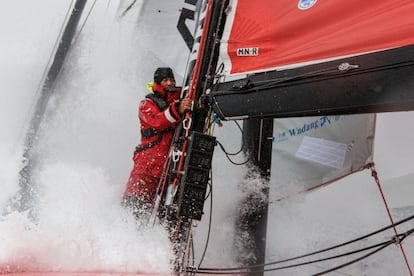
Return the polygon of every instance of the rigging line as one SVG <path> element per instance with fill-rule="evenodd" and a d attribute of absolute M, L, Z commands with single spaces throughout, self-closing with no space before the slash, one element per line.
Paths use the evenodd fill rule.
<path fill-rule="evenodd" d="M 222 74 L 224 70 L 224 66 L 225 67 L 223 62 L 221 62 L 217 68 L 215 74 L 215 76 L 214 76 L 217 81 L 218 84 L 220 81 L 220 79 L 223 75 Z"/>
<path fill-rule="evenodd" d="M 264 119 L 260 119 L 259 135 L 258 140 L 259 141 L 261 141 L 258 143 L 257 156 L 257 162 L 261 163 L 262 161 L 261 157 L 263 144 L 263 138 L 264 132 L 263 128 L 264 124 Z"/>
<path fill-rule="evenodd" d="M 243 138 L 244 136 L 244 132 L 240 125 L 237 121 L 238 120 L 234 120 L 235 125 L 236 124 L 240 131 L 242 136 L 242 144 L 240 149 L 235 153 L 226 153 L 229 155 L 237 155 L 242 152 L 245 146 L 245 140 Z"/>
<path fill-rule="evenodd" d="M 258 266 L 257 265 L 253 266 L 240 268 L 237 270 L 229 271 L 225 269 L 209 270 L 201 269 L 197 271 L 197 273 L 204 274 L 249 274 L 257 272 L 266 272 L 280 270 L 302 266 L 333 259 L 346 256 L 357 253 L 359 253 L 373 248 L 380 247 L 364 255 L 347 262 L 340 265 L 318 273 L 312 275 L 322 275 L 344 267 L 348 266 L 368 257 L 384 249 L 395 242 L 394 237 L 391 240 L 361 249 L 338 255 L 317 260 L 295 264 L 278 267 L 272 268 L 259 269 L 255 269 L 251 270 L 251 268 L 257 268 L 267 266 L 267 264 L 262 265 Z M 249 270 L 247 271 L 237 271 L 239 270 Z"/>
<path fill-rule="evenodd" d="M 193 239 L 190 239 L 188 242 L 187 249 L 186 247 L 187 251 L 187 267 L 191 260 L 193 266 L 194 264 L 195 257 L 194 250 L 194 244 Z M 191 259 L 189 256 L 191 253 Z M 191 236 L 191 233 L 190 234 Z"/>
<path fill-rule="evenodd" d="M 205 117 L 209 119 L 207 120 L 206 118 L 206 122 L 203 131 L 204 133 L 209 135 L 213 135 L 215 127 L 215 122 L 214 115 L 211 109 L 209 109 L 208 113 L 209 115 Z"/>
<path fill-rule="evenodd" d="M 79 30 L 73 41 L 77 41 L 80 35 L 83 30 L 83 29 L 86 24 L 86 23 L 88 20 L 91 13 L 94 8 L 97 1 L 98 0 L 94 0 L 94 1 L 83 23 L 79 29 Z"/>
<path fill-rule="evenodd" d="M 236 90 L 217 92 L 214 93 L 213 96 L 226 94 L 246 94 L 250 93 L 255 92 L 259 89 L 263 89 L 276 87 L 277 85 L 292 81 L 297 80 L 305 79 L 310 77 L 314 77 L 331 73 L 337 73 L 338 71 L 337 67 L 325 68 L 327 69 L 318 70 L 289 77 L 269 79 L 260 81 L 250 81 L 248 78 L 246 85 L 253 85 L 255 86 L 247 89 L 240 88 Z"/>
<path fill-rule="evenodd" d="M 352 69 L 350 69 L 343 71 L 339 68 L 340 66 L 325 68 L 326 69 L 317 70 L 309 72 L 295 76 L 282 78 L 278 79 L 274 79 L 258 81 L 251 82 L 252 85 L 257 84 L 264 83 L 258 87 L 268 88 L 268 85 L 270 89 L 274 85 L 294 80 L 307 79 L 305 78 L 327 75 L 327 76 L 332 75 L 340 75 L 346 73 L 348 75 L 361 74 L 371 72 L 384 70 L 391 69 L 399 67 L 409 66 L 414 65 L 414 61 L 404 61 L 406 62 L 401 62 L 393 64 L 374 67 L 370 68 L 360 69 L 357 71 L 348 71 Z M 357 66 L 359 65 L 354 65 Z"/>
<path fill-rule="evenodd" d="M 212 192 L 211 189 L 212 189 L 212 185 L 213 184 L 209 183 L 208 182 L 209 190 L 206 196 L 205 197 L 204 201 L 207 200 Z"/>
<path fill-rule="evenodd" d="M 387 212 L 389 218 L 391 223 L 394 224 L 394 221 L 384 193 L 381 186 L 377 171 L 376 171 L 374 166 L 371 166 L 372 177 L 373 177 L 376 183 L 380 193 Z M 403 246 L 400 242 L 399 245 L 404 261 L 411 276 L 413 276 L 413 273 L 411 269 L 410 264 L 409 262 Z M 395 226 L 394 225 L 393 229 L 395 236 L 398 237 L 398 232 Z"/>
<path fill-rule="evenodd" d="M 340 254 L 339 254 L 332 256 L 314 260 L 306 262 L 299 263 L 297 264 L 279 267 L 276 269 L 282 269 L 295 267 L 305 265 L 312 264 L 325 261 L 352 255 L 354 254 L 363 252 L 378 247 L 382 247 L 385 245 L 389 246 L 388 245 L 395 242 L 393 238 L 391 240 L 383 242 L 369 246 L 355 250 Z"/>
<path fill-rule="evenodd" d="M 206 35 L 208 34 L 211 20 L 212 20 L 213 7 L 214 3 L 212 1 L 208 1 L 206 10 L 203 13 L 203 26 L 201 31 L 201 35 L 195 64 L 191 73 L 191 80 L 187 95 L 192 100 L 196 99 L 197 93 L 201 79 L 200 75 L 202 67 L 202 59 L 206 53 L 207 41 Z M 192 118 L 191 113 L 187 112 L 183 121 L 183 124 L 188 121 L 187 127 L 184 128 L 184 133 L 183 137 L 188 138 L 191 133 L 191 124 Z M 178 161 L 178 170 L 181 172 L 184 166 L 184 162 L 185 158 L 181 155 Z M 181 149 L 182 149 L 182 152 L 186 152 L 188 144 L 187 139 L 184 139 Z M 172 182 L 173 189 L 177 187 L 179 183 L 177 182 L 180 180 L 177 175 Z"/>
<path fill-rule="evenodd" d="M 214 79 L 209 92 L 206 91 L 206 95 L 203 96 L 205 96 L 210 93 L 212 92 L 210 91 L 215 91 L 219 83 L 223 83 L 224 77 L 225 76 L 221 73 L 224 71 L 224 67 L 225 67 L 223 62 L 221 63 L 216 68 L 216 70 L 214 74 L 213 79 Z"/>
<path fill-rule="evenodd" d="M 210 175 L 211 179 L 210 188 L 210 210 L 208 227 L 207 236 L 203 252 L 198 265 L 197 268 L 201 266 L 206 254 L 210 239 L 211 233 L 212 220 L 213 208 L 213 189 L 212 180 L 213 178 L 212 171 L 211 169 Z"/>
<path fill-rule="evenodd" d="M 393 243 L 395 243 L 400 244 L 404 239 L 413 233 L 414 233 L 414 228 L 413 228 L 408 231 L 402 234 L 398 234 L 397 236 L 392 238 L 389 242 L 389 244 L 385 244 L 380 248 L 370 253 L 350 262 L 344 264 L 322 272 L 317 274 L 311 275 L 314 276 L 325 274 L 334 270 L 345 267 L 371 255 L 378 252 Z"/>
<path fill-rule="evenodd" d="M 189 264 L 190 258 L 190 254 L 194 253 L 190 251 L 192 251 L 193 247 L 192 246 L 193 242 L 192 231 L 192 219 L 190 219 L 186 218 L 184 222 L 184 219 L 181 220 L 183 225 L 185 225 L 185 230 L 184 228 L 185 233 L 182 232 L 183 228 L 174 228 L 179 232 L 174 242 L 176 259 L 175 257 L 175 265 L 178 265 L 180 271 L 182 270 L 181 268 L 183 267 L 185 263 Z M 182 242 L 185 242 L 185 246 L 182 245 Z M 180 218 L 184 218 L 181 215 Z"/>
<path fill-rule="evenodd" d="M 72 0 L 70 5 L 68 7 L 65 17 L 59 30 L 59 32 L 51 53 L 49 57 L 48 61 L 44 70 L 40 81 L 37 87 L 35 95 L 34 95 L 32 103 L 29 109 L 31 113 L 35 113 L 36 99 L 39 98 L 42 89 L 47 77 L 49 69 L 51 68 L 53 61 L 53 59 L 56 53 L 60 43 L 61 42 L 64 31 L 66 25 L 69 20 L 71 13 L 72 10 L 75 5 L 76 0 Z M 26 127 L 26 124 L 31 124 L 27 121 L 31 119 L 26 118 L 26 122 L 21 128 L 20 135 L 18 136 L 23 137 L 23 132 Z M 29 129 L 31 126 L 29 125 Z M 31 129 L 28 130 L 31 131 Z M 20 140 L 22 139 L 21 137 Z"/>
<path fill-rule="evenodd" d="M 194 243 L 194 239 L 191 239 L 191 251 L 192 265 L 194 265 L 195 261 L 195 252 Z M 190 233 L 191 235 L 193 234 L 191 233 Z"/>
<path fill-rule="evenodd" d="M 353 273 L 352 274 L 350 273 L 336 270 L 332 272 L 338 274 L 349 276 L 357 275 Z M 317 268 L 318 269 L 324 269 L 326 268 L 321 265 L 314 264 L 313 267 Z"/>
<path fill-rule="evenodd" d="M 361 249 L 338 255 L 318 260 L 292 265 L 280 267 L 266 269 L 254 270 L 249 270 L 252 268 L 257 268 L 266 266 L 267 264 L 262 265 L 258 266 L 257 265 L 248 267 L 239 268 L 238 270 L 250 269 L 247 271 L 229 271 L 225 269 L 217 269 L 213 272 L 210 270 L 200 269 L 196 271 L 190 271 L 195 273 L 204 274 L 250 274 L 256 272 L 265 272 L 279 270 L 283 269 L 296 267 L 332 259 L 349 255 L 356 253 L 362 252 L 380 246 L 381 247 L 368 253 L 362 256 L 355 259 L 332 268 L 318 273 L 313 275 L 322 275 L 345 267 L 355 263 L 372 255 L 384 249 L 393 243 L 397 243 L 403 240 L 408 236 L 414 232 L 414 228 L 404 233 L 399 235 L 399 237 L 393 237 L 388 241 L 384 242 L 371 246 Z"/>
<path fill-rule="evenodd" d="M 243 135 L 244 137 L 244 132 L 241 127 L 239 123 L 235 120 L 234 121 L 235 123 L 239 129 L 242 135 L 242 143 L 241 147 L 238 151 L 234 153 L 230 153 L 225 150 L 223 145 L 221 143 L 220 145 L 225 154 L 231 156 L 235 156 L 239 154 L 243 151 L 244 147 L 244 142 Z"/>
<path fill-rule="evenodd" d="M 224 152 L 226 157 L 229 161 L 231 163 L 234 165 L 238 165 L 236 166 L 247 164 L 250 160 L 250 158 L 248 158 L 244 161 L 243 161 L 240 163 L 238 163 L 232 160 L 231 159 L 225 150 L 223 145 L 218 141 L 217 142 L 217 143 L 223 151 Z"/>
<path fill-rule="evenodd" d="M 307 78 L 320 76 L 325 75 L 338 73 L 338 71 L 337 67 L 331 67 L 333 68 L 328 68 L 311 72 L 298 75 L 297 76 L 287 77 L 279 79 L 271 79 L 269 80 L 252 82 L 253 85 L 257 83 L 263 83 L 263 84 L 253 87 L 256 88 L 261 88 L 263 89 L 270 88 L 281 83 L 289 82 L 295 80 L 307 79 Z"/>
<path fill-rule="evenodd" d="M 333 68 L 329 68 L 325 69 L 327 74 L 338 75 L 340 75 L 344 73 L 347 73 L 347 75 L 351 75 L 368 73 L 378 71 L 387 70 L 396 68 L 401 67 L 410 66 L 414 65 L 414 61 L 403 61 L 405 62 L 400 62 L 392 64 L 362 69 L 360 69 L 356 71 L 349 72 L 349 70 L 345 71 L 341 71 L 338 66 L 337 70 L 333 70 Z M 324 75 L 323 69 L 318 71 L 310 72 L 310 77 Z M 307 77 L 306 74 L 302 74 L 304 75 L 299 75 L 298 77 L 303 79 Z"/>
<path fill-rule="evenodd" d="M 411 216 L 406 218 L 392 225 L 387 226 L 375 231 L 368 234 L 341 244 L 333 246 L 320 250 L 305 254 L 294 257 L 284 259 L 277 261 L 271 262 L 264 264 L 247 267 L 249 268 L 258 267 L 262 267 L 265 265 L 272 265 L 282 263 L 307 257 L 318 254 L 348 245 L 355 242 L 362 240 L 377 234 L 389 229 L 393 227 L 406 222 L 412 219 L 414 219 L 414 215 Z M 410 234 L 414 232 L 413 228 L 411 230 L 407 232 L 404 234 L 399 234 L 401 235 L 403 239 Z M 224 269 L 210 268 L 202 268 L 200 269 L 211 271 L 218 270 L 222 270 Z M 239 267 L 236 267 L 232 268 L 226 268 L 223 270 L 233 270 L 240 269 Z"/>
<path fill-rule="evenodd" d="M 312 275 L 313 276 L 317 276 L 325 274 L 350 265 L 355 263 L 368 257 L 384 249 L 390 245 L 393 244 L 393 241 L 391 241 L 385 244 L 381 247 L 375 250 L 360 257 L 348 262 L 338 266 L 332 268 Z"/>
<path fill-rule="evenodd" d="M 226 1 L 222 0 L 218 18 L 216 22 L 218 22 L 218 24 L 214 27 L 216 27 L 212 35 L 214 41 L 210 50 L 211 55 L 210 55 L 208 60 L 206 72 L 210 74 L 210 70 L 212 66 L 213 61 L 215 57 L 215 53 L 216 49 L 219 44 L 218 34 L 219 34 L 221 28 L 222 20 L 225 8 L 225 5 Z M 201 95 L 206 95 L 208 81 L 205 81 L 204 84 Z M 211 75 L 206 75 L 206 79 L 212 78 L 211 77 Z"/>
<path fill-rule="evenodd" d="M 290 265 L 268 269 L 254 270 L 250 270 L 250 269 L 268 266 L 269 264 L 258 265 L 246 267 L 241 267 L 237 269 L 230 271 L 225 268 L 211 270 L 207 270 L 202 268 L 196 272 L 199 273 L 226 274 L 235 274 L 240 273 L 242 274 L 254 272 L 271 271 L 279 270 L 301 266 L 315 263 L 333 259 L 350 255 L 361 252 L 381 246 L 381 248 L 373 251 L 363 256 L 341 265 L 332 269 L 325 271 L 321 274 L 316 275 L 321 275 L 328 272 L 339 269 L 354 263 L 358 261 L 368 257 L 381 250 L 393 243 L 397 243 L 403 240 L 408 236 L 414 232 L 414 228 L 405 233 L 398 236 L 400 237 L 394 237 L 388 241 L 384 242 L 357 250 L 346 253 L 317 260 Z M 248 272 L 238 271 L 239 270 L 246 270 L 249 269 Z M 210 271 L 216 271 L 219 273 L 213 273 Z"/>
<path fill-rule="evenodd" d="M 282 84 L 297 80 L 305 80 L 308 78 L 327 75 L 331 77 L 338 75 L 338 76 L 345 73 L 340 71 L 337 67 L 331 67 L 326 69 L 318 70 L 290 77 L 278 78 L 268 80 L 256 81 L 251 81 L 246 84 L 251 85 L 259 84 L 259 85 L 246 89 L 240 88 L 242 89 L 235 90 L 216 92 L 212 95 L 214 96 L 238 94 L 245 94 L 250 93 L 257 92 L 258 89 L 268 89 L 277 87 Z M 360 74 L 390 69 L 406 66 L 410 66 L 414 64 L 414 61 L 408 62 L 403 62 L 390 65 L 381 66 L 362 70 L 358 70 L 357 72 L 346 72 L 347 76 L 356 74 Z"/>
<path fill-rule="evenodd" d="M 135 4 L 137 0 L 134 0 L 124 11 L 122 14 L 122 17 L 126 15 L 126 14 Z"/>
<path fill-rule="evenodd" d="M 376 244 L 355 250 L 351 251 L 341 254 L 334 255 L 329 257 L 322 258 L 304 262 L 288 265 L 265 269 L 254 270 L 254 269 L 255 268 L 259 268 L 268 266 L 272 265 L 270 263 L 266 263 L 261 265 L 257 265 L 246 267 L 242 267 L 234 270 L 232 271 L 239 270 L 246 270 L 251 269 L 253 268 L 250 272 L 267 271 L 281 270 L 291 268 L 307 265 L 325 261 L 332 260 L 334 259 L 352 255 L 358 253 L 372 249 L 378 247 L 384 247 L 382 246 L 387 245 L 390 243 L 395 243 L 395 239 L 393 237 L 392 239 L 387 241 Z M 227 271 L 229 270 L 223 269 L 217 269 L 217 271 Z M 205 270 L 208 271 L 212 271 L 210 270 Z M 204 270 L 206 269 L 201 269 Z"/>

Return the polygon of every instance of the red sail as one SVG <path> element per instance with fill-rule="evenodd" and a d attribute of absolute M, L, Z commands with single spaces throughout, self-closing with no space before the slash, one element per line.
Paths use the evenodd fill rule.
<path fill-rule="evenodd" d="M 225 33 L 223 37 L 222 46 L 225 51 L 222 55 L 224 60 L 227 73 L 234 74 L 249 72 L 255 72 L 301 64 L 316 63 L 325 60 L 414 44 L 414 0 L 383 0 L 379 1 L 357 0 L 315 0 L 311 1 L 287 0 L 238 0 L 233 2 L 233 6 L 228 18 Z M 309 4 L 309 7 L 301 7 L 300 4 Z"/>

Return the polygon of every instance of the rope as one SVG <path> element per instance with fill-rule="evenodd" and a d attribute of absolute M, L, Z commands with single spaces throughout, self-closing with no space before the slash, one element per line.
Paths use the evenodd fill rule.
<path fill-rule="evenodd" d="M 210 239 L 211 233 L 212 220 L 213 210 L 213 195 L 212 186 L 213 186 L 211 182 L 211 184 L 210 187 L 210 208 L 209 219 L 207 235 L 203 252 L 198 265 L 197 267 L 200 267 L 202 264 L 204 260 L 206 254 Z M 212 174 L 212 170 L 211 173 L 210 177 L 211 181 L 212 182 L 213 177 Z"/>
<path fill-rule="evenodd" d="M 259 89 L 261 90 L 273 88 L 285 85 L 290 82 L 295 81 L 309 81 L 317 77 L 331 78 L 341 74 L 347 73 L 350 74 L 362 74 L 376 71 L 408 66 L 412 66 L 414 63 L 414 61 L 408 61 L 404 62 L 396 63 L 395 64 L 376 67 L 368 68 L 364 70 L 352 71 L 348 73 L 348 71 L 342 71 L 339 67 L 341 66 L 334 66 L 301 74 L 296 75 L 289 77 L 285 77 L 263 80 L 252 81 L 248 79 L 244 87 L 237 89 L 239 90 L 234 89 L 229 91 L 220 91 L 211 93 L 214 96 L 238 94 L 256 93 Z"/>
<path fill-rule="evenodd" d="M 383 249 L 384 249 L 393 243 L 392 240 L 391 240 L 379 248 L 369 253 L 362 256 L 351 261 L 338 266 L 332 268 L 313 275 L 313 276 L 322 275 L 333 271 L 350 265 L 366 258 L 376 253 L 377 253 Z"/>
<path fill-rule="evenodd" d="M 31 102 L 29 109 L 33 117 L 36 107 L 36 100 L 40 97 L 43 86 L 45 84 L 49 69 L 52 67 L 53 59 L 56 53 L 60 43 L 61 42 L 65 27 L 69 19 L 76 0 L 72 0 L 66 12 L 65 17 L 59 30 L 59 33 L 56 40 L 55 39 L 54 45 L 49 57 L 45 68 L 42 74 L 41 79 L 38 85 L 34 96 Z M 25 120 L 25 124 L 23 124 L 19 133 L 20 140 L 22 140 L 24 136 L 24 130 L 25 131 L 28 124 L 30 128 L 30 120 L 28 116 Z M 31 129 L 28 130 L 31 131 Z"/>
<path fill-rule="evenodd" d="M 122 16 L 123 18 L 129 10 L 134 6 L 137 0 L 135 0 L 123 11 Z"/>
<path fill-rule="evenodd" d="M 314 263 L 357 253 L 378 247 L 381 247 L 370 252 L 365 255 L 351 261 L 343 264 L 335 268 L 338 269 L 352 264 L 376 253 L 385 248 L 391 244 L 396 243 L 400 244 L 405 238 L 414 233 L 414 228 L 404 233 L 396 235 L 388 241 L 380 243 L 363 248 L 338 255 L 332 257 L 328 257 L 323 259 L 304 262 L 292 265 L 288 265 L 269 269 L 264 269 L 264 267 L 272 265 L 279 264 L 311 256 L 342 247 L 365 239 L 387 230 L 410 220 L 414 219 L 414 215 L 413 215 L 398 222 L 375 231 L 355 239 L 330 247 L 320 250 L 290 258 L 280 260 L 257 265 L 240 267 L 220 268 L 186 268 L 190 272 L 204 274 L 247 274 L 252 272 L 280 270 Z M 325 273 L 330 272 L 334 270 L 333 268 L 328 271 L 322 272 Z"/>
<path fill-rule="evenodd" d="M 246 164 L 250 161 L 250 157 L 245 160 L 239 163 L 236 162 L 231 159 L 230 156 L 235 156 L 241 153 L 245 147 L 244 142 L 244 138 L 243 140 L 244 133 L 240 125 L 237 121 L 234 121 L 241 133 L 242 137 L 242 144 L 239 150 L 238 151 L 233 153 L 227 152 L 223 145 L 223 144 L 218 141 L 217 142 L 217 143 L 220 147 L 224 153 L 229 162 L 237 166 Z"/>
<path fill-rule="evenodd" d="M 395 243 L 401 244 L 402 239 L 403 240 L 409 235 L 414 232 L 414 228 L 402 234 L 398 235 L 394 237 L 387 242 L 378 245 L 382 245 L 381 247 L 365 255 L 351 261 L 338 266 L 332 268 L 313 275 L 312 276 L 322 275 L 336 270 L 352 264 L 357 262 L 374 254 L 378 252 L 392 244 Z"/>
<path fill-rule="evenodd" d="M 201 69 L 201 61 L 206 49 L 207 36 L 212 15 L 213 9 L 213 1 L 209 1 L 207 4 L 207 8 L 205 14 L 200 42 L 196 60 L 199 61 L 195 63 L 192 73 L 190 85 L 186 97 L 187 97 L 193 100 L 195 99 L 197 90 L 198 88 Z M 185 139 L 184 139 L 181 150 L 183 153 L 187 151 L 188 143 L 188 139 L 186 139 L 190 136 L 191 128 L 191 120 L 185 129 L 184 134 Z M 178 162 L 178 171 L 183 171 L 185 158 L 181 156 Z M 174 189 L 179 185 L 180 177 L 176 176 L 173 180 L 172 185 Z M 184 121 L 191 119 L 191 112 L 186 112 Z"/>
<path fill-rule="evenodd" d="M 225 151 L 226 154 L 229 155 L 230 155 L 234 156 L 240 154 L 243 150 L 245 146 L 244 143 L 245 145 L 244 141 L 245 142 L 243 138 L 244 134 L 244 132 L 239 123 L 235 120 L 234 122 L 240 131 L 242 135 L 242 144 L 240 148 L 237 152 L 233 153 L 230 153 Z"/>
<path fill-rule="evenodd" d="M 94 1 L 84 21 L 79 29 L 79 30 L 75 38 L 74 37 L 74 41 L 77 41 L 87 22 L 88 21 L 93 9 L 94 9 L 95 5 L 97 1 L 98 0 L 94 0 Z"/>
<path fill-rule="evenodd" d="M 377 171 L 375 169 L 374 165 L 372 164 L 371 168 L 372 176 L 374 179 L 376 183 L 382 198 L 389 218 L 392 225 L 394 225 L 394 221 L 384 193 L 381 186 Z M 397 244 L 398 243 L 406 265 L 408 270 L 410 274 L 410 276 L 414 276 L 412 271 L 402 243 L 397 240 Z M 396 238 L 398 237 L 398 233 L 396 228 L 397 227 L 393 226 L 393 230 Z"/>
<path fill-rule="evenodd" d="M 219 275 L 224 274 L 228 275 L 233 274 L 250 274 L 256 272 L 266 272 L 279 270 L 297 267 L 316 263 L 333 259 L 347 256 L 365 251 L 372 249 L 375 249 L 361 256 L 337 266 L 331 268 L 327 270 L 313 274 L 314 276 L 318 275 L 322 275 L 345 267 L 355 263 L 375 254 L 379 252 L 387 247 L 392 244 L 401 242 L 403 240 L 408 236 L 414 232 L 414 228 L 405 233 L 401 234 L 396 237 L 394 237 L 387 241 L 372 245 L 367 247 L 352 251 L 328 257 L 310 261 L 289 265 L 272 268 L 264 269 L 264 267 L 270 265 L 270 263 L 267 263 L 259 266 L 259 265 L 229 269 L 225 268 L 220 269 L 206 268 L 200 268 L 197 270 L 193 268 L 187 268 L 187 271 L 192 273 L 207 274 L 214 274 Z M 262 267 L 263 269 L 257 269 Z"/>
<path fill-rule="evenodd" d="M 232 154 L 230 154 L 225 150 L 223 145 L 222 145 L 218 140 L 217 143 L 223 151 L 225 154 L 225 155 L 229 161 L 231 163 L 238 166 L 238 165 L 242 165 L 246 164 L 251 160 L 248 158 L 240 163 L 234 162 L 236 161 L 231 160 L 230 155 Z"/>

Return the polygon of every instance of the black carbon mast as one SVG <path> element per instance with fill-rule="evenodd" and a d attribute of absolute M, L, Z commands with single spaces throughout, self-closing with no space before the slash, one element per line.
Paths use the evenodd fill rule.
<path fill-rule="evenodd" d="M 67 55 L 69 51 L 81 17 L 86 4 L 88 0 L 77 0 L 73 6 L 70 16 L 65 26 L 60 38 L 59 44 L 54 55 L 49 68 L 41 86 L 40 91 L 28 128 L 24 141 L 23 164 L 19 174 L 19 190 L 17 195 L 12 200 L 11 205 L 12 209 L 19 211 L 24 211 L 32 207 L 35 196 L 34 188 L 31 182 L 32 172 L 33 166 L 35 165 L 34 154 L 34 148 L 38 131 L 42 122 L 49 100 L 53 92 L 60 72 L 64 64 Z"/>

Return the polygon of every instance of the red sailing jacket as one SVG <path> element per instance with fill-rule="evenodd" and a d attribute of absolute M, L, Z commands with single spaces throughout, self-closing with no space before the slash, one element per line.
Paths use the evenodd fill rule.
<path fill-rule="evenodd" d="M 165 92 L 162 86 L 154 83 L 152 87 L 153 92 L 152 96 L 147 95 L 145 99 L 140 102 L 138 116 L 140 124 L 141 136 L 141 140 L 133 157 L 134 165 L 123 196 L 135 196 L 148 203 L 152 203 L 155 196 L 159 180 L 162 173 L 163 165 L 169 150 L 173 134 L 173 127 L 181 121 L 181 116 L 177 110 L 180 90 L 173 92 Z"/>

